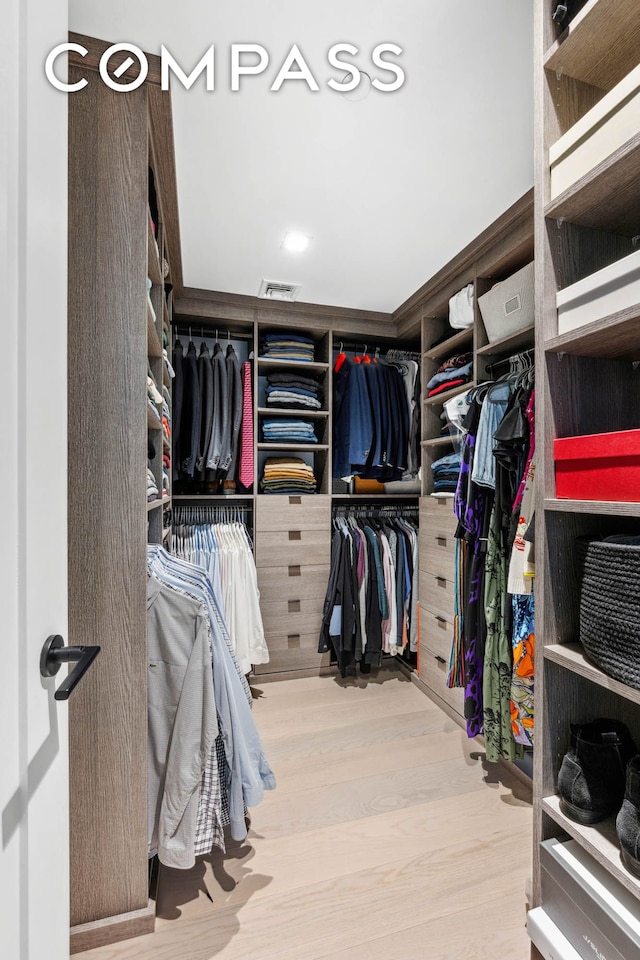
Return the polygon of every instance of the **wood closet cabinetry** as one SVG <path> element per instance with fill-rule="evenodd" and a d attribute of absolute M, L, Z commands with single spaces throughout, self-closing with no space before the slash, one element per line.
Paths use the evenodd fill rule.
<path fill-rule="evenodd" d="M 533 326 L 490 343 L 478 307 L 478 298 L 495 283 L 508 277 L 533 260 L 533 190 L 512 206 L 410 298 L 393 316 L 400 331 L 405 330 L 418 319 L 421 329 L 422 355 L 422 401 L 421 432 L 422 495 L 420 499 L 420 648 L 418 684 L 462 725 L 464 697 L 462 689 L 449 689 L 446 682 L 453 639 L 456 519 L 453 507 L 453 496 L 433 496 L 432 464 L 441 457 L 454 452 L 452 438 L 441 433 L 443 405 L 448 399 L 467 392 L 475 383 L 492 378 L 490 366 L 522 349 L 533 346 L 534 336 Z M 431 397 L 427 396 L 426 384 L 446 359 L 460 353 L 472 353 L 471 382 Z M 449 298 L 471 283 L 474 291 L 474 319 L 472 325 L 462 330 L 453 330 L 448 323 Z"/>
<path fill-rule="evenodd" d="M 536 0 L 536 209 L 537 383 L 536 428 L 542 454 L 537 465 L 536 545 L 537 559 L 536 614 L 538 640 L 536 655 L 536 742 L 534 776 L 534 844 L 533 855 L 534 905 L 542 903 L 539 842 L 568 834 L 637 898 L 640 914 L 640 882 L 621 865 L 614 817 L 593 826 L 583 826 L 563 816 L 557 794 L 557 778 L 562 759 L 570 744 L 570 725 L 605 716 L 625 721 L 637 744 L 640 740 L 640 693 L 609 677 L 586 658 L 580 643 L 579 620 L 580 584 L 576 540 L 579 536 L 640 532 L 640 503 L 557 499 L 552 442 L 557 438 L 640 427 L 640 396 L 634 363 L 640 360 L 640 305 L 631 299 L 626 307 L 560 334 L 558 330 L 557 293 L 636 250 L 634 238 L 640 233 L 640 124 L 627 130 L 628 140 L 604 158 L 597 156 L 565 190 L 552 196 L 549 148 L 570 130 L 624 78 L 637 67 L 640 59 L 640 7 L 635 0 L 590 0 L 560 36 L 551 20 L 551 4 Z M 592 150 L 589 132 L 582 137 L 586 151 Z"/>
<path fill-rule="evenodd" d="M 163 511 L 169 500 L 147 503 L 146 479 L 149 436 L 157 449 L 151 467 L 162 490 L 162 407 L 151 408 L 147 401 L 147 375 L 150 368 L 160 390 L 168 379 L 162 357 L 162 335 L 170 330 L 170 308 L 165 299 L 164 282 L 180 283 L 179 248 L 174 218 L 176 210 L 169 94 L 160 93 L 159 63 L 152 57 L 148 82 L 126 95 L 110 90 L 97 75 L 99 57 L 108 44 L 72 34 L 88 51 L 87 57 L 70 59 L 69 81 L 88 80 L 86 88 L 69 96 L 69 308 L 68 312 L 69 644 L 100 644 L 102 653 L 69 700 L 71 856 L 71 949 L 72 953 L 153 930 L 156 909 L 149 901 L 147 841 L 147 755 L 146 544 L 163 539 Z M 150 165 L 154 169 L 159 202 L 157 242 L 150 225 L 148 186 Z M 169 262 L 172 272 L 163 277 L 162 260 Z M 152 280 L 150 309 L 147 294 L 147 276 Z"/>

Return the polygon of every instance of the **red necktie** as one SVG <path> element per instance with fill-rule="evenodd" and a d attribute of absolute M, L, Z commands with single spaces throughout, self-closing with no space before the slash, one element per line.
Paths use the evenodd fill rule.
<path fill-rule="evenodd" d="M 252 386 L 251 382 L 252 374 L 252 366 L 250 362 L 245 362 L 242 366 L 243 394 L 243 412 L 241 432 L 241 457 L 239 477 L 240 482 L 243 486 L 248 488 L 252 486 L 254 481 L 253 421 Z"/>

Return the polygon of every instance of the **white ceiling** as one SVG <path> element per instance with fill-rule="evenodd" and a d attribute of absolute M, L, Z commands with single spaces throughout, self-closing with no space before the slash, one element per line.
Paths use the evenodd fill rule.
<path fill-rule="evenodd" d="M 70 0 L 70 29 L 107 40 L 132 42 L 157 55 L 163 42 L 188 73 L 212 42 L 216 48 L 216 91 L 206 93 L 202 79 L 188 92 L 174 84 L 172 90 L 184 284 L 255 296 L 262 278 L 303 283 L 299 300 L 391 312 L 531 186 L 533 179 L 532 0 L 235 0 Z M 336 73 L 326 62 L 328 48 L 343 40 L 359 47 L 358 65 L 375 75 L 369 53 L 378 42 L 399 43 L 407 82 L 396 93 L 371 92 L 366 99 L 354 103 L 325 85 Z M 264 75 L 245 78 L 239 93 L 229 92 L 230 43 L 262 43 L 272 60 Z M 322 90 L 315 94 L 301 81 L 287 82 L 277 94 L 268 90 L 292 43 L 298 43 Z M 279 249 L 284 233 L 295 229 L 314 237 L 308 253 L 295 255 Z"/>

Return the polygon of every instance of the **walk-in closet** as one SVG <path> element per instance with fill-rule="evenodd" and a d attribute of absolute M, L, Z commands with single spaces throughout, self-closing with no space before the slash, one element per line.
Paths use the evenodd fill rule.
<path fill-rule="evenodd" d="M 458 0 L 435 11 L 415 2 L 302 10 L 290 0 L 238 10 L 231 4 L 108 8 L 55 0 L 41 17 L 11 0 L 15 69 L 31 78 L 36 45 L 42 85 L 10 90 L 8 252 L 18 322 L 9 346 L 7 462 L 17 475 L 4 486 L 16 508 L 8 524 L 7 627 L 18 639 L 8 655 L 6 792 L 2 820 L 8 960 L 37 960 L 44 941 L 34 917 L 46 881 L 52 960 L 571 960 L 640 958 L 640 163 L 640 5 L 634 0 Z M 66 419 L 57 390 L 49 412 L 41 366 L 30 366 L 38 343 L 67 370 Z M 49 254 L 57 265 L 48 330 L 32 267 Z M 56 250 L 45 224 L 58 183 L 69 215 Z M 37 523 L 26 509 L 36 480 L 40 468 Z M 54 172 L 36 192 L 49 142 Z M 38 646 L 37 690 L 28 678 Z M 24 492 L 15 478 L 29 466 Z"/>

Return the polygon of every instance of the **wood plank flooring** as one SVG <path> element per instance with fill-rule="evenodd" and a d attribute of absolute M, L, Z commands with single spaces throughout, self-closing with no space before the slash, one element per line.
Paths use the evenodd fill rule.
<path fill-rule="evenodd" d="M 525 885 L 531 869 L 531 793 L 505 767 L 485 763 L 483 750 L 398 670 L 388 669 L 373 680 L 344 681 L 329 677 L 266 683 L 256 691 L 255 717 L 279 786 L 251 811 L 252 825 L 247 841 L 227 844 L 227 853 L 199 859 L 192 871 L 161 870 L 155 934 L 75 955 L 81 960 L 335 960 L 529 960 L 529 943 L 525 928 Z"/>

